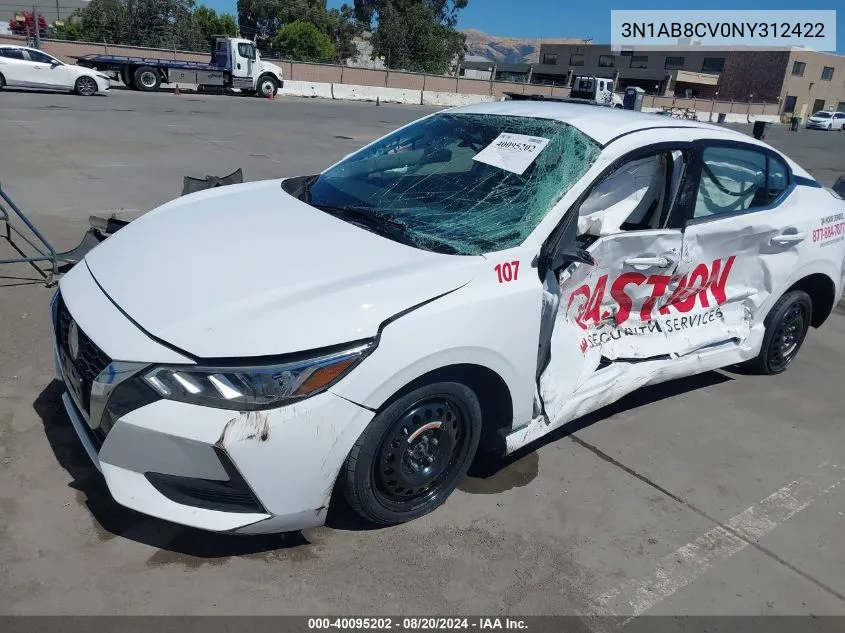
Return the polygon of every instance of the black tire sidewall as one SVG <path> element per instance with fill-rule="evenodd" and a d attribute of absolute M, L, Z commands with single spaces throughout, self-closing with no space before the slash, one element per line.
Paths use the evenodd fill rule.
<path fill-rule="evenodd" d="M 0 89 L 1 89 L 5 88 L 6 84 L 6 82 L 4 77 L 0 72 Z"/>
<path fill-rule="evenodd" d="M 135 70 L 133 74 L 133 83 L 135 88 L 140 91 L 149 91 L 149 92 L 157 90 L 161 84 L 161 76 L 156 69 L 146 66 L 142 66 Z M 143 73 L 148 71 L 153 72 L 156 78 L 156 82 L 154 86 L 150 87 L 145 86 L 141 81 L 140 78 Z"/>
<path fill-rule="evenodd" d="M 94 81 L 95 85 L 95 92 L 90 95 L 83 95 L 79 88 L 80 82 L 86 78 L 90 79 L 90 77 L 84 76 L 82 77 L 78 77 L 75 82 L 74 87 L 74 92 L 79 95 L 84 96 L 92 96 L 96 94 L 98 90 L 98 86 L 96 85 L 96 81 Z"/>
<path fill-rule="evenodd" d="M 482 421 L 480 404 L 476 395 L 468 386 L 453 382 L 438 382 L 419 388 L 397 399 L 374 417 L 348 456 L 342 475 L 342 488 L 345 497 L 356 512 L 375 524 L 392 525 L 410 521 L 432 512 L 446 500 L 464 477 L 477 451 L 481 434 Z M 435 498 L 422 501 L 406 512 L 398 512 L 385 507 L 378 499 L 373 489 L 372 474 L 373 464 L 383 437 L 397 418 L 417 401 L 438 395 L 444 395 L 460 401 L 465 408 L 470 432 L 469 446 L 463 462 L 456 464 L 448 482 L 443 485 Z"/>
<path fill-rule="evenodd" d="M 760 355 L 761 366 L 767 374 L 778 374 L 783 372 L 791 365 L 801 348 L 808 332 L 812 318 L 812 299 L 806 292 L 799 290 L 793 290 L 781 297 L 767 316 L 765 320 L 766 328 Z M 792 353 L 789 362 L 781 368 L 773 369 L 769 352 L 771 343 L 777 331 L 778 326 L 786 313 L 794 305 L 799 302 L 804 304 L 805 316 L 802 331 L 796 347 Z"/>
<path fill-rule="evenodd" d="M 265 75 L 260 76 L 256 85 L 257 85 L 256 94 L 259 96 L 266 98 L 268 97 L 261 89 L 261 84 L 266 80 L 272 81 L 273 85 L 273 90 L 271 96 L 275 97 L 279 89 L 279 85 L 275 78 L 268 74 L 263 74 Z"/>

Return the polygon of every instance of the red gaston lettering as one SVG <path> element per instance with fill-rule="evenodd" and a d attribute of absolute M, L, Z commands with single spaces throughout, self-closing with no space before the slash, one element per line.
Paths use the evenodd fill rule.
<path fill-rule="evenodd" d="M 714 260 L 709 268 L 704 263 L 697 265 L 690 275 L 684 275 L 674 289 L 667 302 L 659 310 L 659 314 L 664 315 L 669 314 L 671 308 L 678 312 L 685 313 L 693 309 L 697 300 L 703 308 L 710 308 L 710 299 L 707 294 L 709 290 L 718 307 L 727 301 L 726 285 L 736 256 L 731 256 L 723 263 L 721 259 Z M 666 293 L 673 279 L 666 275 L 654 275 L 647 277 L 643 273 L 629 272 L 621 275 L 612 282 L 610 289 L 610 296 L 618 306 L 615 318 L 617 325 L 627 321 L 634 306 L 634 300 L 625 289 L 630 285 L 642 286 L 646 284 L 651 286 L 651 292 L 642 302 L 639 312 L 640 319 L 644 322 L 651 320 L 655 306 Z M 579 307 L 574 319 L 575 323 L 582 329 L 587 330 L 591 321 L 596 325 L 611 314 L 606 311 L 602 314 L 601 309 L 609 275 L 602 275 L 598 280 L 594 291 L 586 284 L 579 286 L 570 296 L 567 308 L 567 313 L 577 297 L 584 297 L 584 302 Z"/>

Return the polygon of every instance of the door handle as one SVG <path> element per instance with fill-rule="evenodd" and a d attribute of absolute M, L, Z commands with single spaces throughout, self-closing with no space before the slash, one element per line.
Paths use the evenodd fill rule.
<path fill-rule="evenodd" d="M 635 257 L 624 260 L 624 265 L 635 267 L 651 267 L 668 268 L 673 262 L 673 260 L 665 256 L 646 256 L 642 257 Z"/>
<path fill-rule="evenodd" d="M 801 232 L 790 232 L 792 233 L 783 232 L 772 237 L 770 241 L 772 244 L 785 246 L 798 244 L 806 238 L 806 234 Z"/>

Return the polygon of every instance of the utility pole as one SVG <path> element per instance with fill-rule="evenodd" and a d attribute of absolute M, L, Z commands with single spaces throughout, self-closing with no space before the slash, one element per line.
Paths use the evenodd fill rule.
<path fill-rule="evenodd" d="M 35 32 L 35 48 L 40 50 L 40 31 L 39 16 L 37 10 L 37 5 L 34 4 L 32 12 Z"/>
<path fill-rule="evenodd" d="M 61 18 L 60 13 L 59 0 L 56 0 L 57 19 L 58 20 L 62 19 Z"/>

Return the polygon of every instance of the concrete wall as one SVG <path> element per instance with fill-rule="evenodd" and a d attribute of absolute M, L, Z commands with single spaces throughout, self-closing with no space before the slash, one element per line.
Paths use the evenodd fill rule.
<path fill-rule="evenodd" d="M 280 94 L 289 96 L 374 101 L 441 106 L 455 106 L 503 98 L 506 92 L 561 97 L 568 97 L 569 88 L 559 86 L 450 77 L 324 64 L 315 64 L 273 60 L 283 71 L 286 82 Z M 660 111 L 667 108 L 692 109 L 707 121 L 712 110 L 715 120 L 719 112 L 731 116 L 731 120 L 744 121 L 758 117 L 771 117 L 779 112 L 777 104 L 750 103 L 746 100 L 728 101 L 717 101 L 710 99 L 686 99 L 648 95 L 644 98 L 643 109 Z M 72 64 L 72 56 L 94 53 L 208 61 L 209 54 L 179 51 L 51 40 L 43 40 L 42 49 Z M 845 63 L 835 68 L 833 85 L 840 87 L 845 76 Z M 22 44 L 22 38 L 11 36 L 0 36 L 0 43 Z M 817 68 L 808 64 L 804 76 L 808 78 L 821 73 L 821 64 Z M 844 92 L 840 100 L 845 100 Z"/>

